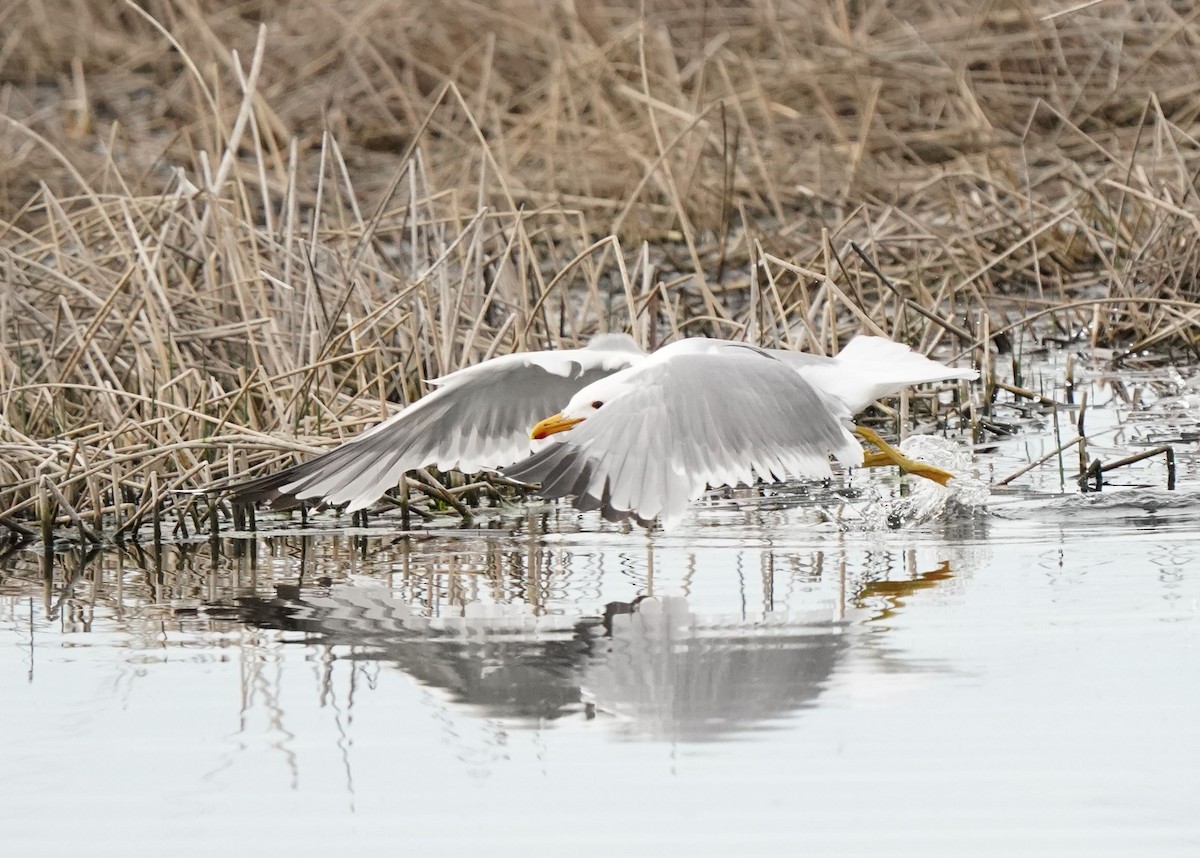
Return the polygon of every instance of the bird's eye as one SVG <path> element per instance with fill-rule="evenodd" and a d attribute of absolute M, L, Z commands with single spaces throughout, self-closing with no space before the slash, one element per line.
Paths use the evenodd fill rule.
<path fill-rule="evenodd" d="M 590 406 L 594 409 L 598 409 L 602 407 L 604 403 L 601 401 L 593 401 Z"/>

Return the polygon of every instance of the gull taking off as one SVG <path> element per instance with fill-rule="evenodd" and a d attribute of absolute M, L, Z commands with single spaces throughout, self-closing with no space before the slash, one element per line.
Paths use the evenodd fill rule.
<path fill-rule="evenodd" d="M 952 474 L 908 459 L 868 429 L 852 426 L 852 416 L 875 399 L 920 381 L 976 376 L 973 371 L 952 369 L 915 354 L 906 347 L 881 338 L 858 337 L 834 359 L 756 348 L 741 343 L 695 338 L 671 343 L 629 368 L 593 383 L 575 394 L 562 412 L 538 423 L 530 434 L 535 440 L 566 431 L 563 442 L 548 447 L 501 471 L 509 477 L 540 485 L 537 494 L 551 498 L 573 496 L 577 509 L 598 510 L 610 521 L 634 517 L 644 523 L 659 517 L 665 529 L 682 519 L 689 504 L 712 486 L 750 484 L 757 478 L 770 481 L 789 478 L 824 478 L 831 475 L 830 455 L 846 466 L 897 464 L 905 470 L 945 484 Z M 881 449 L 867 459 L 852 430 Z"/>
<path fill-rule="evenodd" d="M 853 426 L 850 419 L 874 400 L 920 382 L 978 377 L 973 370 L 946 367 L 885 338 L 859 336 L 832 358 L 701 338 L 680 340 L 648 355 L 623 333 L 596 336 L 586 348 L 511 354 L 462 369 L 433 382 L 437 389 L 374 428 L 315 459 L 229 488 L 235 502 L 269 501 L 278 509 L 311 500 L 356 510 L 368 507 L 410 470 L 426 467 L 467 472 L 501 468 L 508 477 L 541 484 L 536 493 L 553 498 L 573 496 L 579 509 L 599 509 L 609 520 L 661 518 L 669 527 L 707 487 L 764 479 L 828 477 L 831 455 L 846 466 L 893 464 L 943 483 L 952 475 L 905 458 L 868 429 Z M 866 457 L 852 430 L 882 450 Z M 553 434 L 561 443 L 534 443 Z"/>

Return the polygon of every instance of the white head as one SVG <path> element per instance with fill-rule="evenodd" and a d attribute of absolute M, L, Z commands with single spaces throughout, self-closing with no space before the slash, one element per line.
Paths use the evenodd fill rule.
<path fill-rule="evenodd" d="M 628 385 L 623 377 L 624 373 L 619 373 L 597 381 L 576 393 L 560 413 L 547 418 L 535 425 L 531 431 L 531 438 L 537 440 L 568 430 L 595 414 L 608 401 L 624 392 Z"/>

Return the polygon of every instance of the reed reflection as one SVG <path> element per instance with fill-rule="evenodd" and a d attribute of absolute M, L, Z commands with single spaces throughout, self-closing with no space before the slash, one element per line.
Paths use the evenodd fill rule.
<path fill-rule="evenodd" d="M 31 554 L 10 561 L 0 594 L 42 592 L 38 633 L 69 632 L 125 631 L 121 645 L 142 651 L 175 647 L 230 646 L 231 632 L 246 672 L 242 707 L 283 699 L 262 669 L 270 653 L 293 647 L 313 647 L 326 667 L 319 676 L 321 699 L 332 699 L 344 671 L 398 669 L 441 696 L 451 708 L 469 717 L 496 719 L 515 726 L 548 725 L 565 718 L 602 721 L 619 737 L 693 742 L 760 730 L 817 704 L 849 652 L 884 661 L 888 670 L 905 669 L 868 625 L 892 618 L 912 598 L 952 580 L 974 564 L 968 549 L 943 546 L 936 550 L 955 559 L 929 560 L 912 549 L 819 542 L 820 547 L 746 547 L 735 540 L 663 547 L 635 533 L 615 542 L 550 542 L 535 538 L 480 532 L 419 540 L 405 538 L 284 536 L 227 546 L 215 559 L 208 544 L 171 546 L 158 555 L 131 549 L 45 558 Z M 286 712 L 272 712 L 272 723 L 286 719 Z M 367 705 L 359 694 L 348 705 Z"/>

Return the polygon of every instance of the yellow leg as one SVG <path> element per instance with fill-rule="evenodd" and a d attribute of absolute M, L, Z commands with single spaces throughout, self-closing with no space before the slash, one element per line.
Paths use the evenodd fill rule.
<path fill-rule="evenodd" d="M 856 425 L 853 432 L 880 450 L 876 453 L 869 452 L 864 454 L 864 467 L 874 467 L 895 465 L 905 472 L 932 480 L 944 486 L 954 475 L 937 467 L 911 459 L 886 442 L 872 429 Z"/>
<path fill-rule="evenodd" d="M 864 451 L 864 461 L 862 467 L 867 468 L 885 467 L 895 464 L 886 454 L 880 452 Z"/>

